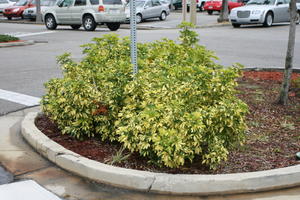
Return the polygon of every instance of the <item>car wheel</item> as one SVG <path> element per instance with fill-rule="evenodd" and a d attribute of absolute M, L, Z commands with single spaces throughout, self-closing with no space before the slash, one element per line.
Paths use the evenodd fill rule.
<path fill-rule="evenodd" d="M 165 11 L 163 11 L 160 16 L 159 19 L 162 21 L 166 20 L 167 16 Z"/>
<path fill-rule="evenodd" d="M 110 31 L 117 31 L 119 29 L 120 25 L 120 23 L 108 23 L 106 24 Z"/>
<path fill-rule="evenodd" d="M 13 18 L 11 17 L 7 17 L 8 20 L 11 20 Z"/>
<path fill-rule="evenodd" d="M 46 15 L 45 20 L 45 24 L 47 29 L 51 30 L 55 30 L 57 26 L 56 20 L 55 20 L 54 16 L 50 14 L 51 15 L 47 14 L 49 15 Z"/>
<path fill-rule="evenodd" d="M 300 11 L 299 13 L 298 11 L 297 16 L 296 24 L 299 24 L 300 22 Z"/>
<path fill-rule="evenodd" d="M 82 26 L 80 25 L 70 25 L 72 29 L 77 30 Z"/>
<path fill-rule="evenodd" d="M 137 24 L 142 22 L 143 18 L 142 20 L 142 15 L 141 14 L 137 14 L 136 17 L 136 22 Z"/>
<path fill-rule="evenodd" d="M 95 30 L 97 25 L 94 19 L 91 15 L 86 15 L 83 19 L 83 26 L 86 31 L 93 31 Z"/>
<path fill-rule="evenodd" d="M 210 16 L 211 14 L 212 16 L 213 12 L 212 10 L 208 10 L 207 12 Z"/>
<path fill-rule="evenodd" d="M 202 2 L 200 8 L 199 6 L 199 11 L 202 12 L 204 11 L 204 2 Z"/>
<path fill-rule="evenodd" d="M 242 25 L 240 24 L 234 23 L 231 25 L 235 28 L 238 28 Z"/>
<path fill-rule="evenodd" d="M 268 27 L 272 26 L 273 22 L 273 14 L 270 12 L 269 11 L 266 15 L 265 20 L 263 24 L 263 26 Z"/>

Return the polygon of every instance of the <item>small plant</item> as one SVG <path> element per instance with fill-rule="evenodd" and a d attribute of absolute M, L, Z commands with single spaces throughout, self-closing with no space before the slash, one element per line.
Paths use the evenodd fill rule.
<path fill-rule="evenodd" d="M 119 163 L 123 162 L 123 161 L 128 159 L 131 154 L 130 153 L 125 155 L 124 155 L 123 151 L 124 153 L 125 148 L 123 147 L 121 147 L 111 159 L 105 161 L 105 163 L 109 164 L 110 165 L 118 164 Z"/>
<path fill-rule="evenodd" d="M 13 36 L 7 35 L 1 35 L 0 33 L 0 42 L 5 42 L 16 41 L 20 39 L 18 38 Z"/>

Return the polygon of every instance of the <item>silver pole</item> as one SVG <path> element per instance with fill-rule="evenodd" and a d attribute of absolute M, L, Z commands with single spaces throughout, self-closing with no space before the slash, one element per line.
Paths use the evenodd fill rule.
<path fill-rule="evenodd" d="M 131 0 L 130 5 L 130 29 L 131 47 L 131 62 L 133 66 L 133 73 L 134 75 L 138 73 L 137 58 L 137 50 L 136 25 L 136 0 Z"/>

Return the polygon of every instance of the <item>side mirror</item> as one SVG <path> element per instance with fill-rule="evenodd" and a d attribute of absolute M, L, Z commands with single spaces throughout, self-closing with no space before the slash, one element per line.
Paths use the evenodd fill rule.
<path fill-rule="evenodd" d="M 144 5 L 144 9 L 148 9 L 149 7 L 147 4 L 145 7 Z"/>

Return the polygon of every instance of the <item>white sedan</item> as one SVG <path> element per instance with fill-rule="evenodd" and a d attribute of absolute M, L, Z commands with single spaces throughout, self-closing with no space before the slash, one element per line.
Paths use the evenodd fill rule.
<path fill-rule="evenodd" d="M 273 23 L 290 22 L 289 9 L 289 4 L 290 0 L 251 0 L 244 6 L 232 9 L 230 15 L 230 20 L 233 27 L 237 28 L 244 24 L 262 24 L 267 27 L 271 27 Z M 297 11 L 298 9 L 297 18 L 297 25 L 300 21 L 300 3 L 297 2 Z"/>

